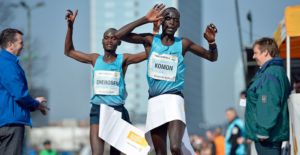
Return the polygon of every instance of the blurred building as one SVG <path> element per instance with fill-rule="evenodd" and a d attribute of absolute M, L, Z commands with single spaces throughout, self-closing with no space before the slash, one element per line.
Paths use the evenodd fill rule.
<path fill-rule="evenodd" d="M 186 107 L 186 117 L 189 134 L 196 134 L 204 131 L 206 127 L 205 119 L 203 113 L 203 108 L 204 110 L 203 103 L 203 77 L 202 60 L 201 58 L 190 53 L 187 53 L 185 56 L 186 72 L 185 70 L 185 87 L 184 92 Z M 202 4 L 201 0 L 181 1 L 178 0 L 178 8 L 180 12 L 181 16 L 181 23 L 179 31 L 179 37 L 186 37 L 198 44 L 200 44 L 203 37 L 203 33 L 205 29 L 202 22 Z M 208 45 L 202 45 L 203 47 L 208 48 Z"/>
<path fill-rule="evenodd" d="M 145 15 L 152 8 L 155 3 L 163 2 L 168 7 L 174 7 L 180 10 L 181 16 L 181 25 L 177 35 L 181 37 L 187 37 L 199 45 L 203 36 L 204 28 L 202 24 L 201 0 L 181 1 L 177 0 L 165 1 L 149 1 L 127 0 L 117 0 L 103 1 L 91 0 L 91 51 L 103 54 L 102 39 L 103 34 L 108 28 L 113 27 L 118 29 L 126 24 L 135 20 Z M 190 134 L 191 133 L 200 133 L 201 124 L 204 124 L 203 108 L 202 81 L 202 59 L 192 54 L 188 53 L 185 57 L 186 70 L 185 75 L 185 88 L 184 93 L 185 97 L 187 116 L 186 116 Z M 125 80 L 127 85 L 126 86 L 128 93 L 128 97 L 126 102 L 126 106 L 128 109 L 133 120 L 138 120 L 137 123 L 142 123 L 141 120 L 145 120 L 145 118 L 135 118 L 138 117 L 145 117 L 147 109 L 148 91 L 148 87 L 146 77 L 146 60 L 145 62 L 130 66 L 127 71 Z M 145 50 L 142 45 L 136 45 L 123 42 L 118 48 L 117 53 L 137 53 Z M 142 32 L 147 32 L 152 33 L 153 25 L 150 24 L 139 27 L 133 31 L 137 33 Z M 203 46 L 207 48 L 206 45 Z"/>

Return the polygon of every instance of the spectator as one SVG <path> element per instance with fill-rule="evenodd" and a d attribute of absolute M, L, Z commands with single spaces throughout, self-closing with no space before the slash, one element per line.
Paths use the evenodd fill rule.
<path fill-rule="evenodd" d="M 260 68 L 257 72 L 255 76 L 251 81 L 247 93 L 247 101 L 245 117 L 246 133 L 247 137 L 255 142 L 255 146 L 258 154 L 261 155 L 269 154 L 276 155 L 280 155 L 282 141 L 285 141 L 289 139 L 289 126 L 288 107 L 287 100 L 291 91 L 291 89 L 289 81 L 283 67 L 283 62 L 279 54 L 278 47 L 274 39 L 268 38 L 263 38 L 256 41 L 253 46 L 254 53 L 253 57 Z"/>
<path fill-rule="evenodd" d="M 215 137 L 212 131 L 211 130 L 207 130 L 206 132 L 206 136 L 208 140 L 208 146 L 210 149 L 211 155 L 216 155 L 216 146 L 214 140 Z"/>
<path fill-rule="evenodd" d="M 21 54 L 24 47 L 22 35 L 24 34 L 21 31 L 14 29 L 9 28 L 2 31 L 0 37 L 0 45 L 2 49 L 0 52 L 0 155 L 18 155 L 22 154 L 22 147 L 24 139 L 25 130 L 25 126 L 32 126 L 32 122 L 30 113 L 31 111 L 40 110 L 44 116 L 49 108 L 41 103 L 48 101 L 43 97 L 38 97 L 34 99 L 29 95 L 29 90 L 24 70 L 22 68 L 20 65 L 18 56 Z"/>
<path fill-rule="evenodd" d="M 211 150 L 209 146 L 209 143 L 205 141 L 204 140 L 201 144 L 200 155 L 211 155 L 212 151 L 211 153 Z"/>
<path fill-rule="evenodd" d="M 57 152 L 51 148 L 51 141 L 50 140 L 46 140 L 43 144 L 44 145 L 44 149 L 40 152 L 40 155 L 57 155 Z"/>
<path fill-rule="evenodd" d="M 243 144 L 245 137 L 244 125 L 242 119 L 240 119 L 237 115 L 236 111 L 232 108 L 230 108 L 226 110 L 226 117 L 229 123 L 229 126 L 228 126 L 225 138 L 225 147 L 226 155 L 245 155 L 245 145 Z"/>
<path fill-rule="evenodd" d="M 216 155 L 224 155 L 225 153 L 225 140 L 223 135 L 222 134 L 222 129 L 220 127 L 216 127 L 215 130 L 215 134 L 214 132 L 215 138 L 214 136 L 214 141 L 216 148 Z"/>
<path fill-rule="evenodd" d="M 300 93 L 300 82 L 294 82 L 293 85 L 293 92 L 296 93 Z"/>
<path fill-rule="evenodd" d="M 196 154 L 196 155 L 200 154 L 201 145 L 204 141 L 204 138 L 196 135 L 194 135 L 190 136 L 190 138 L 191 144 Z"/>

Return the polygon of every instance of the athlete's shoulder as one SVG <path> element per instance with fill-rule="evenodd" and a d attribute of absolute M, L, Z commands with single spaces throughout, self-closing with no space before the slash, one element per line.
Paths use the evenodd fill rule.
<path fill-rule="evenodd" d="M 92 60 L 92 64 L 95 65 L 95 64 L 98 59 L 99 57 L 100 59 L 100 54 L 96 53 L 91 53 L 90 55 Z"/>
<path fill-rule="evenodd" d="M 182 44 L 184 47 L 188 47 L 192 45 L 193 43 L 190 39 L 182 37 L 181 39 L 182 43 Z"/>
<path fill-rule="evenodd" d="M 91 53 L 90 55 L 96 56 L 97 57 L 101 55 L 98 53 Z"/>
<path fill-rule="evenodd" d="M 183 40 L 181 41 L 187 43 L 191 43 L 193 42 L 189 39 L 184 37 L 180 38 L 179 39 Z"/>
<path fill-rule="evenodd" d="M 161 40 L 161 34 L 156 34 L 155 36 L 154 34 L 152 40 L 155 41 L 156 40 L 158 40 L 156 41 Z"/>
<path fill-rule="evenodd" d="M 133 54 L 127 53 L 123 53 L 122 56 L 123 54 L 123 58 L 127 58 L 129 56 Z"/>

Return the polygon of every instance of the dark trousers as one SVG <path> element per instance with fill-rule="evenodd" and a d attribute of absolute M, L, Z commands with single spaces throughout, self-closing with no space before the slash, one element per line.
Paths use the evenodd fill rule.
<path fill-rule="evenodd" d="M 257 150 L 258 155 L 281 155 L 281 148 L 282 142 L 264 142 L 258 141 L 260 142 L 255 142 L 256 152 Z"/>
<path fill-rule="evenodd" d="M 24 137 L 25 130 L 24 125 L 7 125 L 0 127 L 0 155 L 21 155 L 22 153 L 22 149 L 23 145 Z"/>

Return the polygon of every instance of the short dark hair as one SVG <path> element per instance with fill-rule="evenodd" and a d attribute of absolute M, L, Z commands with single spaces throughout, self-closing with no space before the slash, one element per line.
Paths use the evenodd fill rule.
<path fill-rule="evenodd" d="M 163 12 L 163 17 L 164 17 L 169 14 L 170 11 L 174 11 L 180 18 L 180 12 L 174 7 L 168 7 L 167 9 L 166 7 L 164 14 Z"/>
<path fill-rule="evenodd" d="M 17 33 L 21 35 L 23 35 L 23 34 L 20 30 L 9 28 L 6 29 L 1 32 L 0 39 L 0 44 L 1 48 L 6 49 L 4 48 L 8 48 L 7 47 L 8 42 L 10 42 L 14 43 L 16 40 L 15 36 L 16 36 Z"/>
<path fill-rule="evenodd" d="M 108 28 L 103 34 L 103 38 L 107 32 L 112 31 L 116 32 L 118 30 L 114 28 Z"/>
<path fill-rule="evenodd" d="M 244 90 L 239 94 L 242 95 L 246 95 L 248 93 L 246 92 L 248 91 Z"/>
<path fill-rule="evenodd" d="M 49 140 L 45 140 L 43 144 L 43 145 L 47 145 L 50 144 L 51 146 L 51 141 Z"/>
<path fill-rule="evenodd" d="M 267 50 L 269 54 L 270 54 L 272 58 L 273 57 L 279 56 L 279 50 L 276 42 L 273 38 L 268 38 L 266 37 L 262 38 L 258 40 L 256 40 L 253 46 L 254 49 L 254 46 L 258 45 L 259 50 L 262 52 L 266 50 Z"/>

